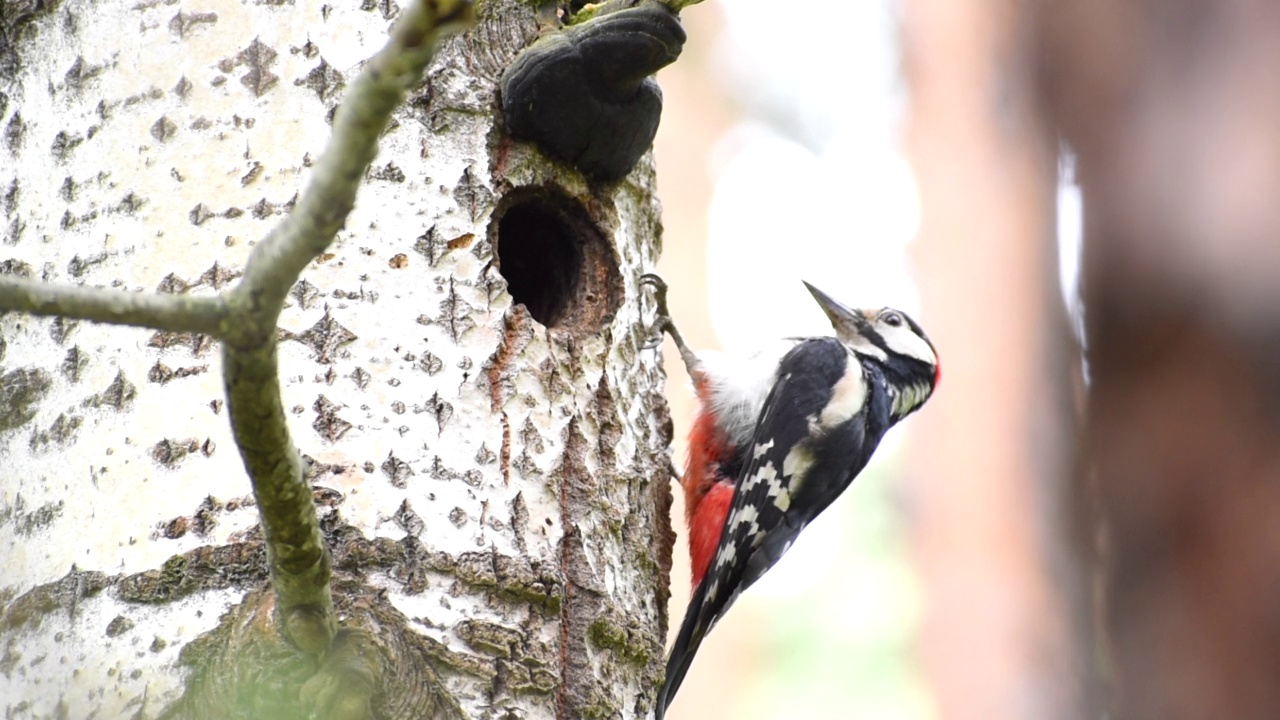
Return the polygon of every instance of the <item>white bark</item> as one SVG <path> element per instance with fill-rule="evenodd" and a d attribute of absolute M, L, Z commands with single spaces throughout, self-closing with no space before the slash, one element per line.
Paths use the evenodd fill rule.
<path fill-rule="evenodd" d="M 647 712 L 660 670 L 669 554 L 663 380 L 655 354 L 644 350 L 636 277 L 654 264 L 659 226 L 648 164 L 615 187 L 592 187 L 501 135 L 493 115 L 496 76 L 536 30 L 530 13 L 509 0 L 489 0 L 478 29 L 446 45 L 418 101 L 398 112 L 354 212 L 329 255 L 309 269 L 281 318 L 281 384 L 295 442 L 311 458 L 334 543 L 340 610 L 355 599 L 387 604 L 379 618 L 402 614 L 417 647 L 468 717 L 637 717 Z M 325 118 L 341 98 L 341 86 L 384 41 L 394 2 L 362 10 L 351 3 L 69 2 L 1 20 L 14 53 L 0 82 L 0 269 L 62 283 L 211 294 L 232 284 L 254 243 L 286 212 L 330 130 Z M 249 485 L 225 420 L 219 358 L 213 343 L 161 333 L 8 314 L 0 319 L 0 559 L 0 702 L 8 716 L 154 716 L 181 697 L 197 653 L 178 654 L 266 582 Z M 510 207 L 513 188 L 556 185 L 595 221 L 620 271 L 583 280 L 560 327 L 547 329 L 514 304 L 495 263 L 491 218 Z"/>

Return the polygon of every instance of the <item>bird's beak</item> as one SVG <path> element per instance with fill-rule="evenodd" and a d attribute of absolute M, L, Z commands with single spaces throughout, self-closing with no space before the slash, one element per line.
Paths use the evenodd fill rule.
<path fill-rule="evenodd" d="M 831 296 L 805 281 L 802 281 L 817 302 L 822 308 L 832 323 L 839 336 L 851 337 L 861 335 L 861 330 L 867 326 L 866 318 L 859 311 L 849 308 Z"/>

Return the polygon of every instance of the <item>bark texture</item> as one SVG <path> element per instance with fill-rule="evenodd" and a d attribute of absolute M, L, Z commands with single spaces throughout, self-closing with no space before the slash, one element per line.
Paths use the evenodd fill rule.
<path fill-rule="evenodd" d="M 1077 390 L 1079 367 L 1058 288 L 1054 226 L 1057 147 L 1042 107 L 1030 34 L 1037 20 L 1037 4 L 989 0 L 910 0 L 903 19 L 903 51 L 911 91 L 910 150 L 921 191 L 922 225 L 917 253 L 926 323 L 940 352 L 942 372 L 938 391 L 918 420 L 920 434 L 932 439 L 928 451 L 915 454 L 907 513 L 928 602 L 921 633 L 921 656 L 942 717 L 951 719 L 1062 720 L 1089 716 L 1089 603 L 1071 510 L 1076 421 L 1073 394 Z"/>
<path fill-rule="evenodd" d="M 1273 718 L 1280 704 L 1280 615 L 1276 612 L 1280 582 L 1280 363 L 1280 208 L 1275 199 L 1280 188 L 1280 89 L 1270 76 L 1280 57 L 1280 13 L 1274 3 L 1248 0 L 1208 3 L 1087 2 L 1053 4 L 1041 30 L 1046 82 L 1056 121 L 1079 156 L 1078 171 L 1086 210 L 1084 287 L 1091 381 L 1088 441 L 1097 494 L 1106 524 L 1107 616 L 1116 691 L 1110 716 L 1128 719 Z"/>
<path fill-rule="evenodd" d="M 208 337 L 6 315 L 0 321 L 0 536 L 6 576 L 0 584 L 0 700 L 7 713 L 113 717 L 273 711 L 276 685 L 293 683 L 319 694 L 344 656 L 376 655 L 383 673 L 368 680 L 373 708 L 388 717 L 630 718 L 647 714 L 660 677 L 670 554 L 667 417 L 657 356 L 645 349 L 636 278 L 654 264 L 660 230 L 651 163 L 617 184 L 594 185 L 504 135 L 495 118 L 497 76 L 537 30 L 532 11 L 511 0 L 487 0 L 476 30 L 448 42 L 422 85 L 398 114 L 334 251 L 309 268 L 281 318 L 280 383 L 297 445 L 310 459 L 313 488 L 335 561 L 335 602 L 348 629 L 318 670 L 274 636 L 256 510 L 225 419 L 219 355 Z M 143 292 L 206 294 L 234 283 L 252 246 L 293 203 L 347 80 L 383 40 L 397 5 L 208 2 L 5 3 L 0 19 L 0 272 Z M 235 678 L 254 662 L 277 671 L 247 698 Z"/>

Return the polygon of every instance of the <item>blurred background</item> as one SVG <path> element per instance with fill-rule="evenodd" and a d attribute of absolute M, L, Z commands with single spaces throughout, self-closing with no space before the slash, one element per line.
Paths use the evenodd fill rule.
<path fill-rule="evenodd" d="M 1280 8 L 1261 0 L 1185 3 L 1096 0 L 1037 3 L 979 0 L 816 0 L 794 5 L 758 0 L 709 0 L 682 13 L 690 37 L 680 61 L 659 73 L 666 106 L 655 147 L 665 230 L 659 272 L 669 281 L 673 315 L 693 347 L 741 351 L 769 337 L 828 332 L 829 326 L 800 284 L 802 278 L 855 306 L 897 306 L 918 318 L 941 353 L 942 384 L 924 410 L 893 431 L 855 485 L 811 527 L 779 566 L 741 598 L 704 645 L 668 715 L 674 720 L 794 718 L 953 719 L 1280 717 L 1280 285 L 1280 83 Z M 687 375 L 669 340 L 665 349 L 679 466 L 694 405 Z M 679 491 L 670 635 L 678 630 L 690 587 Z"/>

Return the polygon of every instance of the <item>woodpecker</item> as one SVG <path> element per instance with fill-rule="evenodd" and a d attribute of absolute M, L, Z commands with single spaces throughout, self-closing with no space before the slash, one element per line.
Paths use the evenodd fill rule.
<path fill-rule="evenodd" d="M 889 308 L 874 310 L 851 309 L 813 286 L 803 283 L 831 321 L 835 336 L 782 339 L 751 355 L 695 354 L 686 344 L 667 311 L 665 283 L 656 275 L 644 275 L 642 281 L 654 287 L 657 309 L 654 330 L 671 336 L 692 379 L 700 406 L 689 436 L 688 462 L 680 480 L 685 498 L 694 592 L 667 664 L 665 681 L 657 700 L 656 720 L 662 720 L 704 637 L 739 595 L 779 561 L 806 526 L 841 495 L 865 466 L 887 430 L 925 404 L 941 377 L 936 351 L 920 326 L 905 313 Z"/>

